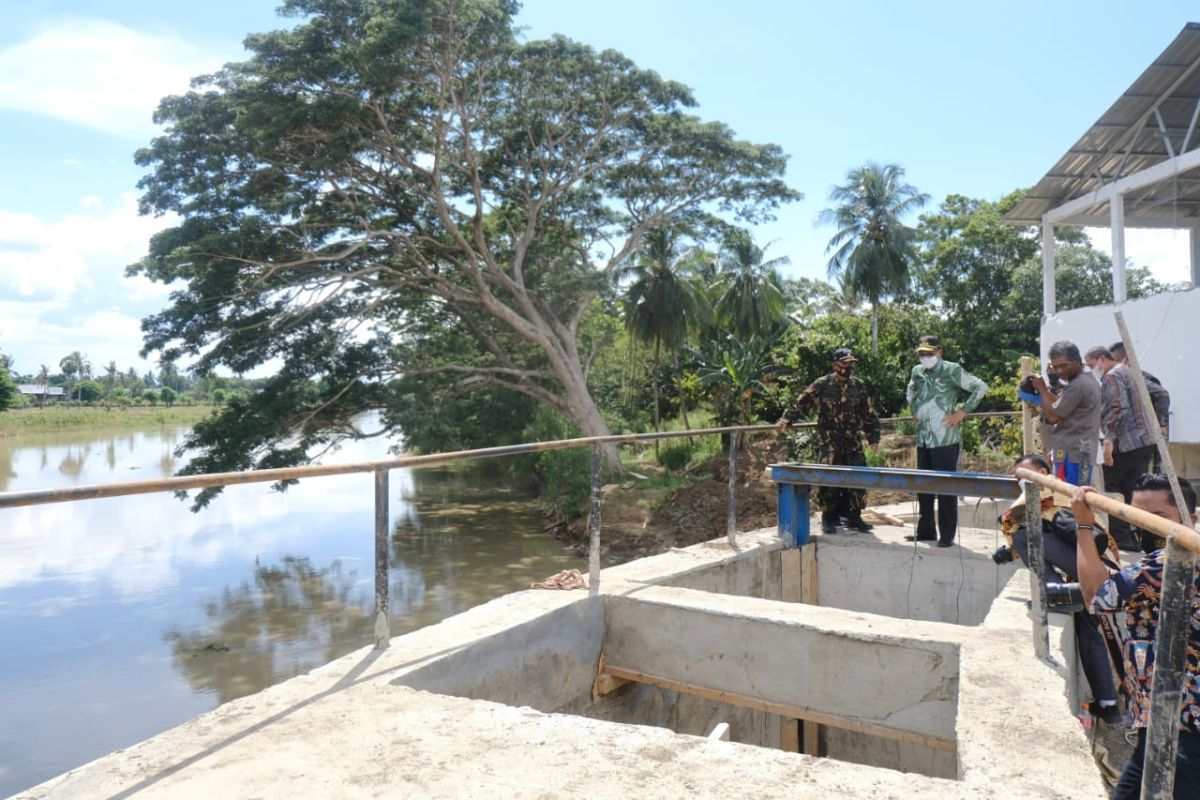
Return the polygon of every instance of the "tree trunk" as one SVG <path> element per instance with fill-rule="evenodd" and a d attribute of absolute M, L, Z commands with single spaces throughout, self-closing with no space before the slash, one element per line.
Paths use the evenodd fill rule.
<path fill-rule="evenodd" d="M 877 302 L 872 305 L 871 320 L 872 355 L 878 355 L 878 304 Z"/>
<path fill-rule="evenodd" d="M 676 352 L 674 360 L 675 370 L 679 375 L 679 398 L 681 413 L 685 429 L 691 430 L 690 422 L 688 418 L 688 414 L 686 398 L 686 391 L 683 380 L 683 374 L 679 365 L 678 352 Z"/>
<path fill-rule="evenodd" d="M 581 364 L 577 359 L 572 363 L 568 361 L 565 365 L 567 369 L 554 370 L 563 388 L 563 397 L 568 418 L 578 426 L 584 437 L 609 436 L 611 433 L 587 387 Z M 615 443 L 609 443 L 601 446 L 605 473 L 622 473 L 623 469 L 620 461 L 618 448 Z"/>
<path fill-rule="evenodd" d="M 651 377 L 653 402 L 654 406 L 654 430 L 657 434 L 660 429 L 660 411 L 659 388 L 660 358 L 660 340 L 656 335 L 655 342 L 653 365 L 653 372 Z M 659 459 L 659 440 L 655 439 L 654 443 L 655 459 Z"/>

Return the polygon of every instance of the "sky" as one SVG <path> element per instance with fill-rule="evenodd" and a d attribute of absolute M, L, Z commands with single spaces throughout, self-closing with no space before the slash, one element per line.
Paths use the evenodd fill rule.
<path fill-rule="evenodd" d="M 791 158 L 786 180 L 805 197 L 753 232 L 770 257 L 789 256 L 788 276 L 824 277 L 829 230 L 814 221 L 847 171 L 869 160 L 902 165 L 910 183 L 931 196 L 931 209 L 950 193 L 993 199 L 1035 183 L 1200 11 L 1193 4 L 1164 0 L 1151 3 L 1014 1 L 1002 3 L 764 0 L 699 3 L 680 0 L 609 0 L 603 3 L 526 0 L 518 19 L 529 39 L 560 33 L 599 48 L 616 48 L 642 66 L 693 87 L 700 117 L 724 121 L 746 140 L 778 143 Z M 202 4 L 136 0 L 28 0 L 5 5 L 0 48 L 0 351 L 11 355 L 17 373 L 34 373 L 78 349 L 99 369 L 110 361 L 145 372 L 155 362 L 141 359 L 140 319 L 167 306 L 170 288 L 125 275 L 125 267 L 145 255 L 148 238 L 173 220 L 139 216 L 137 181 L 144 174 L 132 158 L 158 132 L 151 118 L 160 97 L 186 90 L 189 78 L 245 58 L 244 36 L 294 23 L 275 14 L 278 0 L 206 0 Z M 1165 280 L 1185 279 L 1188 240 L 1185 232 L 1139 231 L 1128 234 L 1127 255 Z"/>

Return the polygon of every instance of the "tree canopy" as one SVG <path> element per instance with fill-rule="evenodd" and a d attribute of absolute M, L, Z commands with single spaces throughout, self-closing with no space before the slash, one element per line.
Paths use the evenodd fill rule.
<path fill-rule="evenodd" d="M 163 99 L 155 117 L 167 130 L 136 156 L 151 171 L 140 183 L 144 213 L 178 213 L 183 221 L 155 237 L 145 258 L 131 269 L 157 281 L 184 281 L 168 309 L 144 321 L 145 346 L 170 360 L 191 355 L 201 373 L 222 365 L 239 374 L 276 359 L 282 368 L 248 403 L 230 404 L 213 423 L 199 427 L 187 444 L 200 452 L 187 471 L 299 464 L 311 447 L 343 435 L 351 415 L 389 400 L 388 382 L 402 375 L 436 374 L 460 391 L 489 386 L 523 394 L 563 415 L 589 435 L 608 431 L 587 386 L 589 353 L 580 347 L 580 329 L 596 299 L 609 290 L 613 275 L 654 228 L 682 224 L 700 235 L 726 221 L 755 223 L 798 195 L 781 180 L 787 159 L 778 147 L 740 141 L 727 126 L 688 114 L 695 101 L 686 87 L 640 68 L 616 51 L 597 51 L 564 37 L 522 43 L 515 35 L 512 0 L 287 0 L 280 11 L 303 19 L 294 29 L 249 36 L 250 59 L 196 80 L 192 92 Z M 420 341 L 435 321 L 458 326 L 474 343 L 473 357 L 450 362 Z"/>

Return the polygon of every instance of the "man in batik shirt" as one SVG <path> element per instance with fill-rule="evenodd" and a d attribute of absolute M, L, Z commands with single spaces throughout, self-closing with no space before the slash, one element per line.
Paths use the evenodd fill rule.
<path fill-rule="evenodd" d="M 1080 535 L 1076 537 L 1079 578 L 1085 601 L 1094 614 L 1123 612 L 1128 635 L 1123 654 L 1126 693 L 1129 698 L 1129 712 L 1139 741 L 1114 790 L 1113 800 L 1136 800 L 1140 797 L 1155 655 L 1166 550 L 1158 550 L 1119 572 L 1111 573 L 1099 559 L 1092 536 Z M 1200 595 L 1200 568 L 1193 579 L 1192 617 L 1186 649 L 1186 669 L 1180 713 L 1180 724 L 1174 790 L 1176 800 L 1200 798 L 1200 605 L 1196 605 Z M 1131 505 L 1172 522 L 1182 522 L 1167 478 L 1158 474 L 1144 474 L 1134 483 Z M 1090 486 L 1077 491 L 1073 503 L 1077 530 L 1085 530 L 1094 526 L 1094 514 L 1083 498 Z M 1195 522 L 1196 491 L 1185 479 L 1179 482 L 1193 524 Z"/>

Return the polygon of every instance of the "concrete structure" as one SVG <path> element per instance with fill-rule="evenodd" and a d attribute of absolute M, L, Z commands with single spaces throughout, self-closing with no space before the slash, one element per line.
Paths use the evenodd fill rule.
<path fill-rule="evenodd" d="M 1200 313 L 1200 179 L 1200 24 L 1190 22 L 1166 49 L 1069 150 L 1004 219 L 1015 224 L 1042 226 L 1044 312 L 1041 331 L 1041 356 L 1045 363 L 1050 343 L 1066 338 L 1085 348 L 1110 344 L 1120 338 L 1112 312 L 1123 311 L 1143 367 L 1159 377 L 1172 394 L 1171 436 L 1180 473 L 1200 477 L 1200 409 L 1186 399 L 1200 396 L 1200 379 L 1187 361 Z M 1114 305 L 1059 311 L 1056 294 L 1054 230 L 1056 226 L 1097 226 L 1111 229 Z M 1190 235 L 1190 287 L 1152 298 L 1127 300 L 1125 229 L 1133 227 L 1179 229 Z"/>
<path fill-rule="evenodd" d="M 604 570 L 601 594 L 535 591 L 516 592 L 395 640 L 386 651 L 366 649 L 255 695 L 232 702 L 150 740 L 93 762 L 19 795 L 27 798 L 162 797 L 722 797 L 921 798 L 1104 797 L 1104 791 L 1081 726 L 1069 710 L 1067 673 L 1032 656 L 1027 575 L 987 566 L 994 533 L 980 530 L 964 536 L 965 547 L 939 551 L 902 543 L 903 528 L 880 528 L 871 536 L 816 537 L 804 549 L 786 549 L 774 529 L 740 534 L 737 551 L 718 540 Z M 902 608 L 884 601 L 908 593 L 915 619 L 900 619 Z M 707 738 L 719 723 L 728 723 L 729 742 Z"/>

